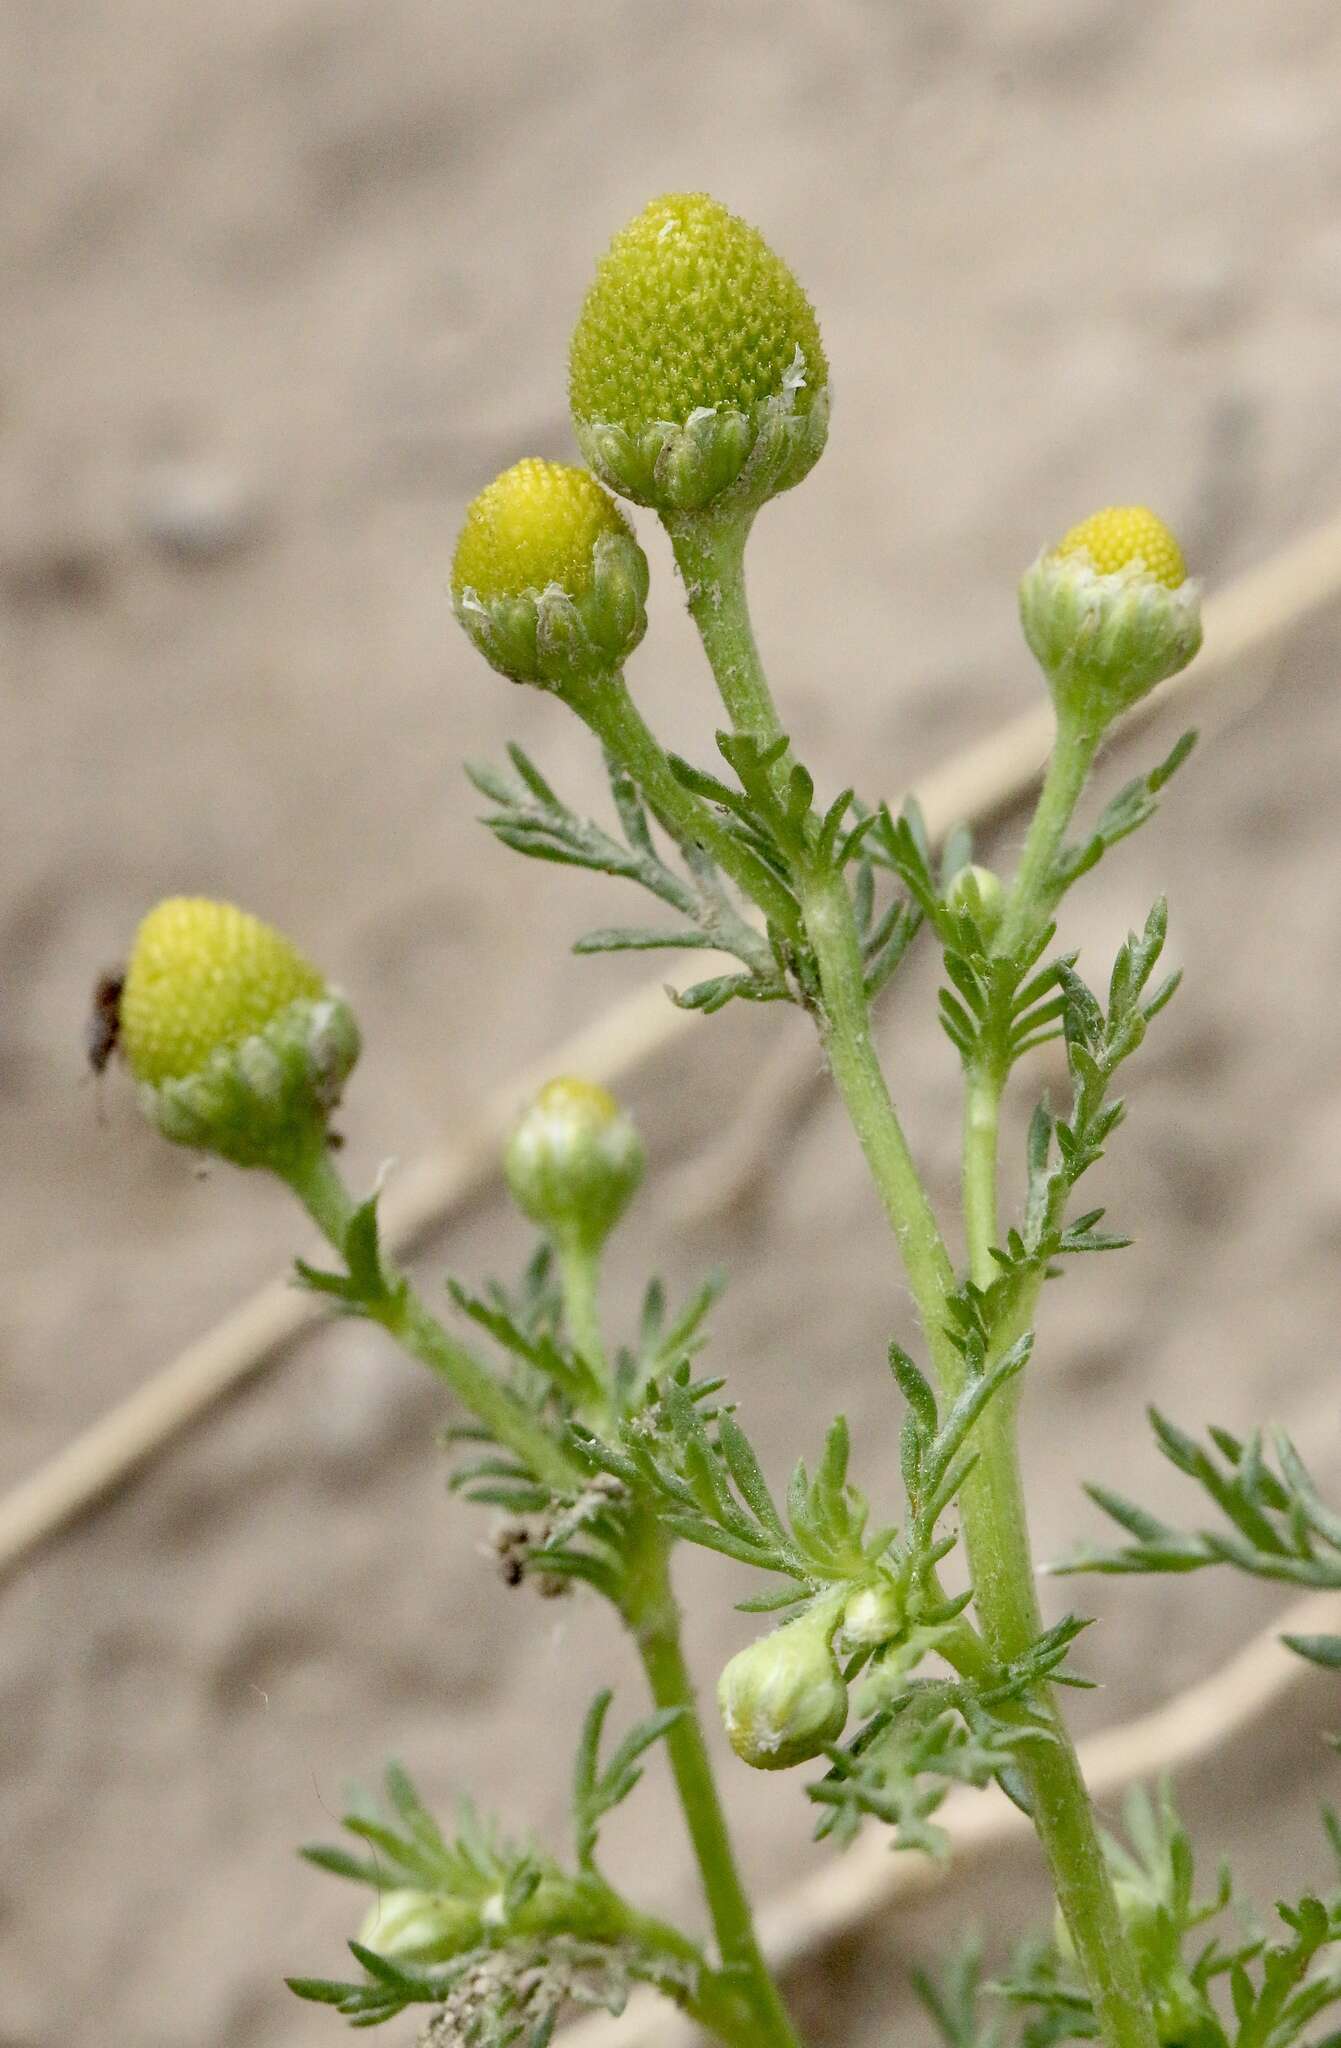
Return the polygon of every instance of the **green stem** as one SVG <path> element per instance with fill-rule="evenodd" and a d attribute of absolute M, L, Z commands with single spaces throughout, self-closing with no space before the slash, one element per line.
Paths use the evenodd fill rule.
<path fill-rule="evenodd" d="M 1075 1749 L 1050 1690 L 1035 1697 L 1051 1739 L 1026 1745 L 1020 1764 L 1031 1793 L 1034 1823 L 1049 1862 L 1056 1892 L 1090 1990 L 1103 2038 L 1113 2048 L 1155 2048 L 1155 2027 L 1120 1916 Z M 998 1663 L 1006 1663 L 1023 1654 L 1042 1631 L 1017 1447 L 1017 1397 L 1013 1388 L 987 1406 L 974 1434 L 978 1458 L 960 1497 L 977 1616 Z M 964 1207 L 971 1273 L 980 1285 L 991 1280 L 995 1265 L 989 1253 L 996 1238 L 997 1138 L 1001 1077 L 979 1067 L 969 1073 L 965 1116 Z"/>
<path fill-rule="evenodd" d="M 977 1287 L 988 1288 L 996 1276 L 996 1263 L 991 1257 L 991 1247 L 999 1242 L 997 1211 L 997 1170 L 1001 1081 L 992 1069 L 975 1066 L 967 1075 L 964 1109 L 962 1196 L 970 1275 Z"/>
<path fill-rule="evenodd" d="M 690 1967 L 694 1989 L 680 1994 L 672 1983 L 658 1985 L 665 1996 L 674 1997 L 699 2025 L 732 2048 L 762 2048 L 763 2040 L 752 2010 L 744 2006 L 729 1973 L 706 1965 L 698 1945 L 665 1922 L 636 1910 L 621 1901 L 620 1923 L 623 1934 L 643 1948 L 664 1953 L 670 1964 Z"/>
<path fill-rule="evenodd" d="M 679 1706 L 683 1711 L 666 1735 L 667 1749 L 700 1871 L 723 1968 L 704 1975 L 688 2009 L 733 2048 L 800 2048 L 755 1937 L 750 1907 L 737 1869 L 680 1643 L 680 1614 L 669 1582 L 668 1541 L 653 1518 L 643 1515 L 634 1525 L 622 1612 L 634 1637 L 656 1706 Z M 376 1315 L 404 1350 L 441 1375 L 465 1405 L 546 1484 L 569 1493 L 582 1479 L 555 1442 L 431 1314 L 407 1283 L 392 1288 L 388 1306 Z M 323 1145 L 303 1154 L 283 1176 L 341 1259 L 356 1205 Z M 594 1365 L 604 1360 L 597 1308 L 598 1256 L 577 1245 L 558 1245 L 570 1338 Z M 699 1952 L 685 1936 L 628 1908 L 630 1929 L 682 1961 L 696 1959 Z M 387 1280 L 401 1279 L 385 1266 Z"/>
<path fill-rule="evenodd" d="M 384 1304 L 371 1311 L 404 1350 L 441 1376 L 468 1409 L 545 1484 L 560 1493 L 571 1493 L 582 1484 L 582 1475 L 540 1423 L 435 1318 L 407 1281 L 392 1288 Z M 325 1145 L 304 1154 L 283 1176 L 338 1255 L 345 1258 L 348 1229 L 357 1206 L 335 1167 Z M 387 1268 L 388 1278 L 404 1279 Z"/>
<path fill-rule="evenodd" d="M 600 1326 L 599 1305 L 600 1253 L 574 1237 L 555 1234 L 554 1243 L 558 1258 L 566 1328 L 570 1343 L 605 1381 L 607 1372 L 606 1355 Z"/>
<path fill-rule="evenodd" d="M 666 521 L 689 604 L 720 692 L 736 731 L 768 744 L 782 736 L 782 728 L 755 642 L 746 595 L 743 557 L 754 514 L 735 507 L 683 515 Z"/>
<path fill-rule="evenodd" d="M 1003 958 L 1022 949 L 1049 918 L 1060 894 L 1054 879 L 1057 855 L 1095 758 L 1103 733 L 1059 714 L 1055 740 L 1039 798 L 1004 913 L 992 950 Z"/>
<path fill-rule="evenodd" d="M 919 1314 L 943 1389 L 951 1393 L 961 1384 L 962 1360 L 946 1333 L 946 1299 L 954 1285 L 953 1268 L 934 1213 L 909 1148 L 874 1047 L 861 950 L 846 886 L 841 875 L 828 871 L 811 876 L 801 891 L 806 931 L 818 968 L 823 1002 L 819 1026 L 831 1069 L 897 1239 Z"/>
<path fill-rule="evenodd" d="M 563 698 L 628 771 L 653 810 L 674 835 L 699 846 L 762 909 L 770 921 L 795 942 L 801 935 L 795 899 L 767 864 L 722 824 L 709 807 L 678 781 L 665 754 L 638 711 L 620 675 L 610 674 L 566 684 Z"/>
<path fill-rule="evenodd" d="M 666 1748 L 697 1861 L 724 1975 L 733 1980 L 753 2024 L 753 2037 L 759 2048 L 799 2048 L 798 2041 L 757 1940 L 749 1901 L 738 1870 L 699 1716 L 692 1682 L 682 1651 L 680 1614 L 669 1575 L 669 1541 L 652 1515 L 639 1516 L 630 1540 L 623 1613 L 635 1640 L 655 1704 L 683 1710 L 666 1734 Z"/>
<path fill-rule="evenodd" d="M 806 876 L 800 891 L 803 919 L 820 978 L 823 1032 L 830 1064 L 898 1242 L 941 1384 L 953 1391 L 963 1367 L 943 1328 L 954 1272 L 873 1048 L 860 942 L 843 876 L 823 871 Z M 1050 1692 L 1037 1699 L 1053 1740 L 1028 1744 L 1021 1753 L 1036 1825 L 1108 2048 L 1158 2048 L 1155 2030 L 1121 1921 L 1078 1760 Z M 1000 1664 L 1024 1653 L 1041 1631 L 1018 1460 L 1013 1399 L 991 1402 L 976 1428 L 978 1460 L 960 1499 L 975 1605 L 988 1648 Z M 738 729 L 774 738 L 780 729 L 749 628 L 739 556 L 745 535 L 672 534 L 708 656 Z M 1002 954 L 1023 946 L 1052 908 L 1055 858 L 1097 748 L 1097 736 L 1062 725 L 996 947 Z M 983 1285 L 995 1270 L 998 1074 L 988 1071 L 971 1079 L 965 1136 L 965 1211 L 971 1273 Z"/>

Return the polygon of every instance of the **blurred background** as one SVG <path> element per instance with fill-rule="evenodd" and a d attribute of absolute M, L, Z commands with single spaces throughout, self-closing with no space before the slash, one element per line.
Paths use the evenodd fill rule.
<path fill-rule="evenodd" d="M 223 10 L 152 0 L 11 0 L 0 16 L 0 231 L 7 314 L 0 332 L 0 593 L 5 617 L 0 890 L 1 1480 L 14 1485 L 310 1241 L 277 1187 L 172 1152 L 140 1125 L 123 1074 L 93 1089 L 80 1045 L 89 992 L 155 898 L 182 890 L 233 898 L 287 929 L 354 996 L 367 1041 L 343 1119 L 355 1179 L 467 1127 L 482 1096 L 642 980 L 645 964 L 571 958 L 571 936 L 623 914 L 609 888 L 520 863 L 483 833 L 459 764 L 521 736 L 567 795 L 601 801 L 589 740 L 557 707 L 488 674 L 450 618 L 449 555 L 468 498 L 522 452 L 568 458 L 565 343 L 596 256 L 615 227 L 661 189 L 707 188 L 766 232 L 817 303 L 833 368 L 834 432 L 813 478 L 763 515 L 750 558 L 757 619 L 785 716 L 821 787 L 894 793 L 1039 695 L 1014 619 L 1014 580 L 1041 543 L 1102 502 L 1149 500 L 1214 588 L 1334 513 L 1341 495 L 1341 22 L 1334 0 L 604 0 L 481 9 L 449 0 L 239 0 Z M 333 1838 L 344 1787 L 398 1756 L 444 1812 L 457 1789 L 557 1841 L 579 1713 L 603 1682 L 632 1717 L 638 1677 L 602 1614 L 503 1587 L 480 1512 L 449 1501 L 434 1436 L 446 1403 L 369 1332 L 338 1326 L 308 1338 L 0 1587 L 0 2044 L 274 2048 L 333 2042 L 342 2023 L 288 1997 L 283 1971 L 337 1974 L 363 1900 L 293 1860 L 296 1842 Z M 1188 984 L 1138 1063 L 1129 1129 L 1095 1192 L 1139 1244 L 1053 1290 L 1029 1400 L 1027 1453 L 1040 1555 L 1095 1527 L 1078 1482 L 1096 1469 L 1175 1516 L 1194 1508 L 1150 1447 L 1141 1409 L 1152 1396 L 1186 1424 L 1289 1424 L 1327 1486 L 1341 1484 L 1335 1393 L 1341 1213 L 1339 611 L 1288 627 L 1253 661 L 1159 820 L 1076 892 L 1065 929 L 1095 968 L 1164 887 Z M 629 1314 L 652 1261 L 681 1289 L 719 1261 L 733 1270 L 714 1352 L 777 1475 L 846 1407 L 869 1491 L 888 1502 L 896 1426 L 883 1345 L 911 1321 L 873 1197 L 799 1019 L 766 1011 L 702 1022 L 628 1084 L 652 1153 L 648 1187 L 612 1254 L 612 1322 Z M 1315 1807 L 1337 1784 L 1321 1730 L 1341 1724 L 1334 1686 L 1320 1677 L 1181 1789 L 1208 1863 L 1230 1851 L 1261 1899 L 1326 1872 Z M 1081 1725 L 1111 1723 L 1210 1671 L 1281 1604 L 1272 1591 L 1217 1578 L 1052 1587 L 1050 1612 L 1093 1611 Z M 1000 1939 L 1046 1910 L 1034 1856 L 1018 1853 L 852 1942 L 796 1989 L 817 2043 L 926 2032 L 902 2007 L 907 1971 L 977 1912 Z M 953 1195 L 957 1077 L 923 956 L 882 1014 L 899 1095 L 940 1197 Z M 652 628 L 630 680 L 667 740 L 703 758 L 714 711 L 660 534 L 639 520 L 653 563 Z M 761 1781 L 724 1761 L 750 1875 L 767 1896 L 821 1866 L 799 1783 Z M 696 1914 L 693 1880 L 658 1768 L 612 1838 L 650 1905 Z M 423 1274 L 512 1272 L 529 1238 L 492 1188 L 430 1248 Z M 681 1572 L 704 1685 L 749 1631 L 734 1570 L 696 1554 Z M 1156 756 L 1157 734 L 1105 765 L 1107 787 Z M 720 1172 L 723 1140 L 761 1161 L 743 1187 Z"/>

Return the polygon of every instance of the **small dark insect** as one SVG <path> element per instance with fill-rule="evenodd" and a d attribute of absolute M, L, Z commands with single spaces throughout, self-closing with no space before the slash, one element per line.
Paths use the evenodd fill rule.
<path fill-rule="evenodd" d="M 103 974 L 96 984 L 86 1025 L 86 1052 L 90 1067 L 95 1075 L 101 1075 L 105 1070 L 118 1043 L 120 1028 L 120 1004 L 124 986 L 124 976 L 119 974 Z"/>

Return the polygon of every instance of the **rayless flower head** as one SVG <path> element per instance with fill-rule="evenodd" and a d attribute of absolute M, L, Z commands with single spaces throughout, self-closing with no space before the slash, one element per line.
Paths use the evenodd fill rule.
<path fill-rule="evenodd" d="M 640 1183 L 646 1159 L 635 1124 L 606 1089 L 575 1077 L 555 1078 L 543 1088 L 517 1124 L 505 1153 L 505 1174 L 514 1198 L 527 1217 L 558 1238 L 592 1252 L 599 1250 Z"/>
<path fill-rule="evenodd" d="M 728 492 L 750 507 L 801 481 L 821 454 L 828 430 L 828 368 L 814 310 L 793 274 L 755 229 L 705 194 L 671 194 L 654 200 L 617 234 L 600 264 L 576 325 L 570 354 L 570 400 L 577 440 L 593 469 L 614 489 L 669 516 L 700 509 Z"/>
<path fill-rule="evenodd" d="M 596 676 L 619 668 L 637 646 L 646 628 L 647 562 L 623 513 L 587 470 L 527 457 L 500 475 L 470 505 L 458 541 L 452 573 L 453 602 L 460 622 L 489 663 L 513 680 L 560 688 L 570 675 Z"/>
<path fill-rule="evenodd" d="M 1043 552 L 1021 581 L 1020 608 L 1025 638 L 1044 670 L 1059 711 L 1099 731 L 1158 684 L 1187 665 L 1201 646 L 1200 588 L 1187 576 L 1180 547 L 1168 527 L 1145 507 L 1109 507 L 1073 527 L 1057 545 Z"/>
<path fill-rule="evenodd" d="M 978 864 L 967 864 L 956 873 L 947 892 L 947 905 L 956 913 L 969 915 L 984 940 L 990 943 L 1001 923 L 1005 905 L 1005 892 L 1001 880 L 993 870 Z"/>
<path fill-rule="evenodd" d="M 325 1127 L 359 1051 L 358 1027 L 346 1002 L 280 933 L 231 904 L 196 898 L 170 898 L 159 904 L 141 923 L 127 968 L 120 1000 L 120 1043 L 146 1113 L 167 1138 L 247 1166 L 283 1167 L 325 1140 Z"/>
<path fill-rule="evenodd" d="M 905 1624 L 904 1602 L 897 1586 L 885 1577 L 854 1590 L 843 1609 L 841 1637 L 843 1647 L 848 1650 L 878 1647 L 891 1639 Z"/>
<path fill-rule="evenodd" d="M 358 1938 L 361 1944 L 380 1957 L 422 1964 L 444 1962 L 476 1946 L 485 1936 L 480 1914 L 474 1906 L 448 1893 L 398 1887 L 381 1891 L 368 1912 Z"/>
<path fill-rule="evenodd" d="M 718 1681 L 718 1702 L 728 1740 L 739 1758 L 756 1769 L 783 1770 L 813 1758 L 841 1735 L 848 1716 L 848 1695 L 830 1642 L 836 1618 L 828 1604 L 821 1604 L 736 1653 L 724 1668 Z"/>

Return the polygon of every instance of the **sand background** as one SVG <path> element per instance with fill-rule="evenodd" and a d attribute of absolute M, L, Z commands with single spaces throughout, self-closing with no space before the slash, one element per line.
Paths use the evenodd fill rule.
<path fill-rule="evenodd" d="M 821 786 L 894 790 L 1036 696 L 1013 622 L 1013 580 L 1043 538 L 1099 502 L 1141 497 L 1163 507 L 1214 584 L 1335 509 L 1341 467 L 1341 20 L 1332 0 L 932 0 L 466 7 L 453 0 L 239 0 L 227 10 L 143 0 L 13 0 L 0 17 L 0 219 L 6 311 L 0 338 L 0 593 L 5 611 L 0 890 L 0 1125 L 5 1279 L 0 1298 L 0 1477 L 14 1482 L 309 1241 L 279 1191 L 153 1143 L 113 1075 L 100 1122 L 78 1043 L 88 988 L 161 893 L 233 896 L 295 933 L 356 998 L 368 1044 L 345 1119 L 355 1177 L 464 1125 L 482 1094 L 642 977 L 638 963 L 573 960 L 568 938 L 620 914 L 613 889 L 519 863 L 481 833 L 457 764 L 522 736 L 566 791 L 599 798 L 589 743 L 554 706 L 490 678 L 450 621 L 446 565 L 467 498 L 520 452 L 566 455 L 565 340 L 597 249 L 656 190 L 706 186 L 765 228 L 819 306 L 835 377 L 833 440 L 812 480 L 765 515 L 751 553 L 757 614 L 787 718 Z M 321 1331 L 0 1590 L 0 2040 L 6 2048 L 307 2048 L 340 2023 L 287 1997 L 282 1971 L 338 1969 L 354 1895 L 292 1862 L 294 1842 L 332 1836 L 343 1785 L 400 1756 L 444 1810 L 456 1787 L 556 1840 L 576 1719 L 599 1683 L 632 1715 L 638 1677 L 602 1614 L 506 1592 L 482 1551 L 481 1517 L 444 1497 L 438 1392 L 357 1327 Z M 1096 1195 L 1140 1232 L 1137 1250 L 1076 1275 L 1050 1298 L 1026 1435 L 1040 1552 L 1090 1522 L 1077 1482 L 1102 1464 L 1156 1505 L 1181 1500 L 1141 1421 L 1152 1395 L 1191 1424 L 1281 1418 L 1341 1487 L 1335 1392 L 1341 1217 L 1338 616 L 1313 621 L 1242 675 L 1243 699 L 1156 824 L 1077 893 L 1067 931 L 1096 964 L 1165 886 L 1188 985 L 1140 1063 L 1132 1125 Z M 653 1258 L 683 1288 L 708 1264 L 733 1269 L 715 1350 L 777 1473 L 845 1406 L 877 1499 L 895 1442 L 883 1342 L 911 1319 L 854 1146 L 822 1085 L 796 1089 L 743 1201 L 705 1208 L 694 1178 L 780 1040 L 805 1076 L 805 1020 L 768 1011 L 707 1021 L 629 1087 L 653 1158 L 648 1191 L 613 1256 L 611 1322 L 629 1314 Z M 1185 1789 L 1208 1859 L 1231 1850 L 1263 1899 L 1324 1869 L 1314 1810 L 1336 1775 L 1318 1732 L 1341 1717 L 1324 1680 Z M 1074 1589 L 1096 1615 L 1086 1727 L 1151 1703 L 1210 1667 L 1275 1609 L 1263 1588 L 1196 1580 Z M 801 1992 L 816 2040 L 884 2038 L 909 1964 L 975 1909 L 1002 1931 L 1041 1910 L 1035 1861 L 1018 1856 L 856 1945 Z M 909 1122 L 941 1198 L 953 1193 L 956 1078 L 924 956 L 882 1017 Z M 633 672 L 639 699 L 672 743 L 704 756 L 713 710 L 662 542 L 642 521 L 654 569 L 651 634 Z M 747 1865 L 764 1893 L 817 1866 L 801 1792 L 726 1763 Z M 611 1836 L 649 1904 L 695 1913 L 692 1878 L 659 1770 Z M 746 1634 L 739 1574 L 696 1554 L 681 1571 L 704 1680 Z M 515 1268 L 527 1233 L 490 1195 L 423 1259 L 424 1276 Z"/>

